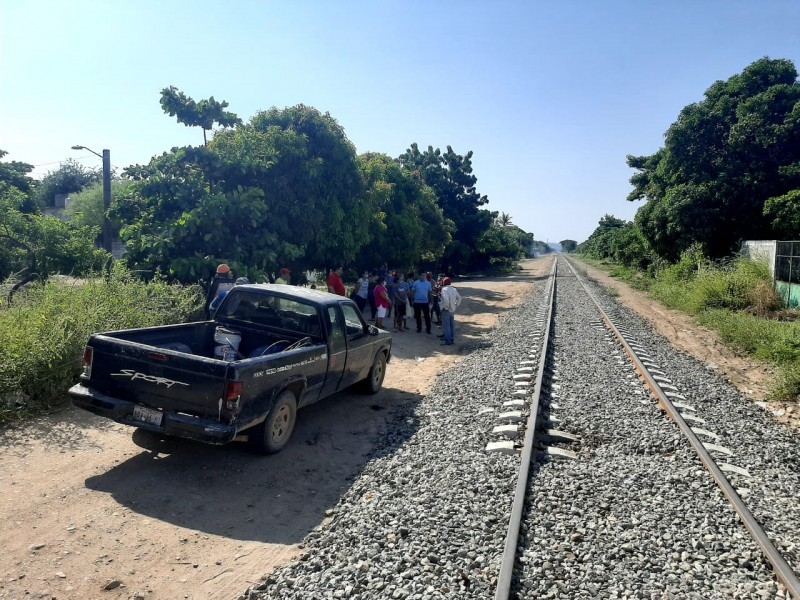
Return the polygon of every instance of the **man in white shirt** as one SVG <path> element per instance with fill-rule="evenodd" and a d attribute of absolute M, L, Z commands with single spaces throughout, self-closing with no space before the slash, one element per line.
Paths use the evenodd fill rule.
<path fill-rule="evenodd" d="M 444 340 L 442 345 L 453 345 L 455 332 L 455 312 L 460 304 L 462 299 L 459 293 L 453 285 L 450 277 L 445 277 L 442 283 L 442 288 L 440 294 L 440 306 L 442 315 Z"/>

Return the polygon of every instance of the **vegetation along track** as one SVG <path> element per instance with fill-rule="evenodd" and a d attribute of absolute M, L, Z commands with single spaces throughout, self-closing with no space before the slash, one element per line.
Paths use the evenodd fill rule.
<path fill-rule="evenodd" d="M 703 381 L 694 382 L 689 372 L 661 365 L 650 346 L 658 343 L 640 323 L 629 325 L 616 308 L 607 310 L 567 260 L 559 260 L 556 291 L 552 294 L 554 320 L 546 328 L 540 348 L 535 347 L 529 358 L 538 357 L 537 382 L 518 376 L 532 385 L 531 410 L 521 460 L 522 464 L 495 598 L 658 597 L 731 598 L 800 597 L 800 583 L 790 564 L 798 565 L 797 510 L 774 510 L 797 499 L 796 455 L 783 456 L 775 445 L 787 441 L 780 437 L 732 448 L 720 443 L 721 435 L 748 428 L 749 411 L 727 410 L 727 419 L 708 418 L 695 400 L 704 397 Z M 551 446 L 528 475 L 527 460 L 535 447 L 554 442 L 575 450 L 574 459 L 555 462 Z M 739 465 L 748 454 L 777 452 L 773 461 L 757 461 L 757 469 Z M 759 520 L 741 496 L 751 496 Z M 683 375 L 679 386 L 671 378 L 672 371 Z M 719 487 L 715 490 L 701 465 Z M 660 407 L 670 419 L 657 413 Z"/>
<path fill-rule="evenodd" d="M 412 598 L 465 600 L 493 598 L 787 598 L 786 588 L 706 470 L 679 428 L 665 416 L 573 273 L 560 258 L 559 272 L 538 280 L 535 293 L 509 312 L 483 340 L 463 345 L 464 360 L 439 376 L 429 395 L 398 412 L 386 433 L 386 439 L 331 512 L 331 520 L 306 537 L 302 559 L 272 573 L 240 598 Z M 800 452 L 797 437 L 694 359 L 681 354 L 600 289 L 592 289 L 604 310 L 647 364 L 652 378 L 672 396 L 684 418 L 725 466 L 731 482 L 790 565 L 800 565 Z M 520 464 L 531 469 L 519 484 Z M 504 544 L 516 558 L 504 562 Z M 514 504 L 522 506 L 521 516 L 511 516 Z M 554 297 L 553 315 L 547 313 L 550 296 Z M 531 436 L 527 452 L 521 438 Z"/>

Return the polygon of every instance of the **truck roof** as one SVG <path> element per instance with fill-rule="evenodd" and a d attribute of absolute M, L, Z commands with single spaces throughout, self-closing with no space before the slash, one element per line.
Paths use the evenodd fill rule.
<path fill-rule="evenodd" d="M 324 291 L 299 286 L 279 284 L 268 284 L 248 284 L 235 286 L 235 289 L 245 291 L 267 291 L 272 295 L 283 296 L 289 298 L 293 298 L 309 300 L 319 304 L 328 305 L 335 304 L 343 300 L 348 300 L 347 296 L 341 296 Z"/>

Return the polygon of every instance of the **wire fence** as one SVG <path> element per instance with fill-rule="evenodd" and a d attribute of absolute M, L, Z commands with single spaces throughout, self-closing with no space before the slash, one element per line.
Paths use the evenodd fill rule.
<path fill-rule="evenodd" d="M 783 298 L 788 308 L 795 308 L 800 306 L 800 241 L 776 241 L 775 271 L 776 289 Z"/>

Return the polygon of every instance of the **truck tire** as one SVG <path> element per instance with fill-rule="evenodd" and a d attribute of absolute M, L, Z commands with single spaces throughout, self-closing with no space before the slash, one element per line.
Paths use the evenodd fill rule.
<path fill-rule="evenodd" d="M 384 352 L 378 352 L 367 376 L 361 383 L 362 390 L 366 393 L 371 394 L 375 394 L 381 389 L 386 371 L 386 356 Z"/>
<path fill-rule="evenodd" d="M 281 393 L 276 400 L 272 408 L 263 422 L 254 428 L 249 438 L 250 445 L 258 452 L 264 454 L 273 454 L 282 450 L 290 438 L 295 425 L 297 408 L 296 398 L 292 392 L 287 390 Z"/>

